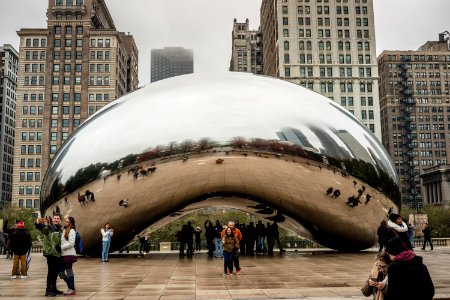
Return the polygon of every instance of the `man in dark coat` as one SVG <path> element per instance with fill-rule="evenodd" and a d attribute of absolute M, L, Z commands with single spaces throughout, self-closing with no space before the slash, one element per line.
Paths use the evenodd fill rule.
<path fill-rule="evenodd" d="M 425 249 L 427 242 L 430 244 L 431 250 L 433 250 L 433 246 L 431 238 L 431 227 L 427 224 L 429 223 L 425 223 L 425 226 L 423 230 L 422 231 L 424 235 L 423 245 L 422 250 L 426 250 Z"/>
<path fill-rule="evenodd" d="M 388 268 L 388 284 L 387 299 L 409 299 L 432 300 L 435 292 L 433 283 L 427 268 L 423 263 L 423 258 L 417 255 L 410 249 L 405 250 L 405 246 L 403 242 L 400 238 L 394 238 L 389 241 L 386 246 L 386 252 L 391 255 L 392 262 Z"/>
<path fill-rule="evenodd" d="M 27 253 L 31 247 L 32 243 L 31 236 L 25 226 L 24 222 L 18 221 L 16 224 L 16 230 L 11 234 L 9 243 L 12 251 L 14 255 L 13 265 L 11 278 L 14 279 L 18 276 L 23 279 L 27 278 L 27 274 L 26 259 Z M 20 274 L 16 273 L 19 268 L 19 261 L 20 263 Z"/>

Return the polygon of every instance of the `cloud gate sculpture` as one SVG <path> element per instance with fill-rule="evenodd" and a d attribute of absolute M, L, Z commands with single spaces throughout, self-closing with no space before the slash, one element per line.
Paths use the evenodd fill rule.
<path fill-rule="evenodd" d="M 212 206 L 234 207 L 263 217 L 295 231 L 301 235 L 327 247 L 339 250 L 358 250 L 370 247 L 376 243 L 376 229 L 389 210 L 397 210 L 396 202 L 399 197 L 398 180 L 394 167 L 388 155 L 374 135 L 349 112 L 331 100 L 297 85 L 273 78 L 241 73 L 223 73 L 219 74 L 194 74 L 176 77 L 150 84 L 107 105 L 82 124 L 69 138 L 51 162 L 43 182 L 41 194 L 41 212 L 46 216 L 56 209 L 77 219 L 77 228 L 83 238 L 84 253 L 99 256 L 101 245 L 100 227 L 108 221 L 115 230 L 110 251 L 118 250 L 149 226 L 187 211 Z"/>

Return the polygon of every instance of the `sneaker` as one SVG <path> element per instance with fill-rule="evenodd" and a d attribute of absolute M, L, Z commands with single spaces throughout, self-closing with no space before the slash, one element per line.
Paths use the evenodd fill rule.
<path fill-rule="evenodd" d="M 11 279 L 16 279 L 18 277 L 15 275 L 13 275 L 12 274 Z"/>
<path fill-rule="evenodd" d="M 76 295 L 76 291 L 74 290 L 69 289 L 69 290 L 63 293 L 63 295 L 66 295 L 64 296 L 69 295 Z"/>
<path fill-rule="evenodd" d="M 28 277 L 25 275 L 21 275 L 20 278 L 22 279 L 26 279 Z"/>
<path fill-rule="evenodd" d="M 55 297 L 56 295 L 53 291 L 49 290 L 46 290 L 45 295 L 47 297 Z"/>
<path fill-rule="evenodd" d="M 241 270 L 237 270 L 236 273 L 236 275 L 240 275 L 241 274 Z"/>

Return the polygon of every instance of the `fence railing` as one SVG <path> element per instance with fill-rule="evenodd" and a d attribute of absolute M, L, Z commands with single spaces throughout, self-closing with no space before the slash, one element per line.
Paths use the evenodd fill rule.
<path fill-rule="evenodd" d="M 279 241 L 284 249 L 324 249 L 326 248 L 309 240 L 289 239 Z M 150 242 L 150 252 L 160 251 L 161 247 L 161 244 L 170 244 L 170 249 L 164 249 L 167 250 L 173 250 L 171 251 L 179 250 L 180 246 L 180 242 L 170 242 L 164 243 L 154 242 Z M 450 238 L 432 238 L 433 247 L 450 247 Z M 42 244 L 37 243 L 32 245 L 32 253 L 42 253 Z M 140 251 L 140 244 L 136 242 L 128 246 L 128 251 Z M 415 239 L 414 244 L 415 248 L 421 248 L 423 244 L 423 239 Z M 201 245 L 201 249 L 205 250 L 207 249 L 207 245 L 206 241 L 202 240 Z M 126 253 L 126 247 L 122 250 Z M 265 245 L 267 246 L 267 242 Z"/>

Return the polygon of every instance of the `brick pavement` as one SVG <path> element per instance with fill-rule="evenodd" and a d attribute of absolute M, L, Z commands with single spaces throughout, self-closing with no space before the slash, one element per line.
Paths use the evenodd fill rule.
<path fill-rule="evenodd" d="M 144 257 L 135 254 L 123 255 L 112 255 L 109 263 L 102 263 L 99 258 L 81 258 L 74 266 L 77 295 L 70 299 L 220 299 L 370 299 L 361 296 L 360 288 L 367 276 L 376 255 L 374 250 L 357 253 L 341 253 L 324 250 L 289 252 L 283 255 L 248 257 L 241 257 L 242 276 L 233 275 L 223 276 L 223 263 L 221 259 L 208 259 L 206 253 L 200 253 L 191 258 L 179 258 L 176 253 L 152 253 Z M 43 296 L 46 277 L 46 260 L 41 254 L 33 254 L 31 266 L 27 279 L 10 279 L 12 260 L 6 260 L 4 255 L 0 257 L 0 299 L 49 299 Z M 418 254 L 423 256 L 432 276 L 436 290 L 436 299 L 450 299 L 450 248 L 435 248 L 434 252 L 417 250 Z M 58 289 L 65 290 L 65 284 L 58 279 Z"/>

